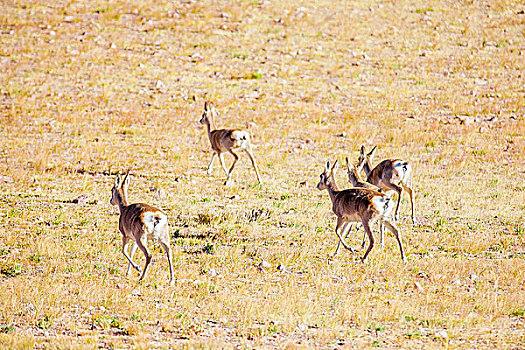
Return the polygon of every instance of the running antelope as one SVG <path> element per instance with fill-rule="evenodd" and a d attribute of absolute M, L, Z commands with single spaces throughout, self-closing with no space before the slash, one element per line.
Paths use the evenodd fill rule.
<path fill-rule="evenodd" d="M 112 196 L 110 202 L 113 205 L 118 205 L 120 210 L 119 229 L 122 235 L 123 243 L 122 252 L 129 262 L 128 268 L 126 274 L 128 275 L 132 267 L 136 269 L 141 274 L 139 280 L 143 280 L 146 274 L 152 258 L 152 256 L 147 247 L 147 242 L 148 236 L 153 236 L 153 238 L 158 240 L 161 246 L 167 255 L 169 266 L 170 285 L 174 284 L 172 261 L 170 246 L 170 238 L 168 230 L 168 222 L 167 215 L 160 209 L 144 203 L 137 203 L 128 205 L 127 198 L 127 194 L 129 183 L 129 170 L 122 181 L 120 174 L 117 175 L 112 191 Z M 146 258 L 146 263 L 142 272 L 140 266 L 133 261 L 133 257 L 137 247 L 143 252 Z M 133 245 L 130 254 L 128 255 L 126 248 L 132 241 Z"/>
<path fill-rule="evenodd" d="M 218 113 L 212 103 L 205 102 L 204 109 L 200 123 L 206 125 L 208 135 L 212 148 L 213 154 L 208 166 L 207 173 L 211 174 L 214 160 L 218 156 L 222 167 L 227 176 L 226 185 L 230 183 L 233 170 L 239 157 L 233 150 L 242 150 L 246 152 L 251 161 L 256 173 L 257 178 L 259 183 L 262 183 L 257 166 L 257 165 L 253 156 L 249 133 L 245 131 L 234 129 L 218 129 L 212 130 L 212 118 L 218 115 Z M 224 163 L 223 153 L 228 152 L 235 158 L 229 170 L 227 170 Z"/>
<path fill-rule="evenodd" d="M 397 240 L 399 245 L 402 260 L 406 260 L 399 232 L 397 228 L 391 219 L 392 201 L 388 196 L 373 189 L 359 188 L 352 188 L 340 191 L 334 186 L 334 180 L 337 169 L 337 160 L 331 167 L 329 161 L 320 177 L 320 181 L 316 187 L 320 190 L 327 189 L 332 203 L 332 209 L 337 218 L 336 233 L 342 245 L 348 250 L 353 252 L 352 248 L 345 243 L 343 236 L 340 232 L 345 223 L 357 222 L 361 222 L 369 240 L 369 245 L 364 255 L 361 260 L 364 262 L 374 245 L 374 239 L 370 227 L 376 220 L 383 224 L 393 233 Z"/>
<path fill-rule="evenodd" d="M 397 204 L 395 212 L 395 221 L 399 220 L 399 208 L 403 190 L 407 191 L 410 197 L 411 205 L 411 216 L 413 224 L 417 224 L 415 216 L 414 192 L 412 188 L 412 168 L 409 163 L 400 159 L 386 159 L 379 163 L 376 167 L 372 169 L 372 159 L 377 148 L 375 147 L 367 154 L 365 154 L 364 146 L 362 146 L 360 155 L 358 161 L 358 167 L 362 166 L 367 176 L 367 182 L 377 186 L 385 192 L 393 190 L 398 194 Z"/>
<path fill-rule="evenodd" d="M 375 190 L 380 191 L 378 187 L 367 182 L 363 180 L 359 174 L 361 167 L 359 168 L 354 167 L 353 165 L 349 163 L 348 157 L 345 157 L 346 163 L 347 173 L 349 180 L 353 187 L 360 188 L 366 188 Z M 380 236 L 381 246 L 384 250 L 384 242 L 383 227 L 380 223 Z M 364 249 L 366 242 L 366 238 L 367 234 L 364 232 L 361 248 Z"/>

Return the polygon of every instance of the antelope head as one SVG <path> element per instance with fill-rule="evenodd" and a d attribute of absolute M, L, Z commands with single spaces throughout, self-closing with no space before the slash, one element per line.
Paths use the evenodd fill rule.
<path fill-rule="evenodd" d="M 356 166 L 359 170 L 361 168 L 366 164 L 371 170 L 371 163 L 377 149 L 377 146 L 374 146 L 371 151 L 367 154 L 365 154 L 365 149 L 363 145 L 361 148 L 360 155 L 358 159 L 358 165 Z"/>
<path fill-rule="evenodd" d="M 110 200 L 110 204 L 115 205 L 119 205 L 119 201 L 120 202 L 125 205 L 127 204 L 127 192 L 129 184 L 129 169 L 123 180 L 120 174 L 117 175 L 114 185 L 111 191 L 112 195 Z"/>
<path fill-rule="evenodd" d="M 331 187 L 335 184 L 333 179 L 337 170 L 338 163 L 337 159 L 334 164 L 331 166 L 330 162 L 328 161 L 326 165 L 325 169 L 321 175 L 320 176 L 320 181 L 317 186 L 317 189 L 322 190 L 329 188 L 327 187 Z"/>
<path fill-rule="evenodd" d="M 216 110 L 212 102 L 205 101 L 204 107 L 204 111 L 200 120 L 200 123 L 203 124 L 211 123 L 211 121 L 214 117 L 218 116 L 218 112 Z"/>

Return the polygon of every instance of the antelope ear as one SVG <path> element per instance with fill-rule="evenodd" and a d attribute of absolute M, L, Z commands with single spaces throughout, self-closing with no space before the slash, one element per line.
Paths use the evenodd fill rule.
<path fill-rule="evenodd" d="M 210 109 L 213 117 L 219 117 L 220 114 L 219 113 L 216 109 L 212 103 L 210 103 Z"/>
<path fill-rule="evenodd" d="M 361 146 L 360 154 L 364 156 L 365 152 L 365 150 L 364 146 Z"/>
<path fill-rule="evenodd" d="M 332 174 L 335 174 L 337 172 L 338 166 L 338 160 L 336 160 L 333 165 L 331 170 Z"/>
<path fill-rule="evenodd" d="M 377 151 L 377 146 L 374 146 L 372 150 L 369 152 L 367 156 L 370 158 L 372 158 L 374 156 L 376 149 Z"/>
<path fill-rule="evenodd" d="M 346 159 L 346 166 L 348 171 L 352 171 L 354 170 L 354 166 L 353 165 L 349 163 L 348 157 L 344 158 Z"/>
<path fill-rule="evenodd" d="M 205 101 L 204 106 L 204 110 L 207 111 L 208 111 L 208 101 Z"/>
<path fill-rule="evenodd" d="M 361 171 L 364 165 L 364 158 L 360 157 L 358 162 L 355 166 L 357 172 Z"/>
<path fill-rule="evenodd" d="M 127 188 L 129 185 L 130 180 L 129 175 L 130 171 L 128 168 L 128 170 L 123 181 L 123 186 Z"/>
<path fill-rule="evenodd" d="M 115 179 L 114 187 L 117 188 L 120 186 L 121 180 L 120 174 L 117 174 L 116 178 Z"/>
<path fill-rule="evenodd" d="M 329 172 L 331 168 L 331 166 L 330 161 L 327 161 L 325 169 L 326 172 Z"/>

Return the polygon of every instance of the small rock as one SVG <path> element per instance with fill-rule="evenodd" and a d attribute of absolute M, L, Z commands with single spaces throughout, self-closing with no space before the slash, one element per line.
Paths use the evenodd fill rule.
<path fill-rule="evenodd" d="M 429 328 L 421 327 L 418 328 L 419 332 L 422 336 L 427 335 L 429 334 L 430 330 Z"/>
<path fill-rule="evenodd" d="M 79 205 L 83 205 L 87 203 L 88 199 L 87 195 L 81 195 L 76 198 L 72 200 L 72 203 L 79 204 Z"/>
<path fill-rule="evenodd" d="M 164 200 L 166 197 L 166 193 L 164 189 L 154 188 L 150 189 L 151 192 L 154 192 L 155 198 L 160 201 L 160 200 Z"/>
<path fill-rule="evenodd" d="M 156 88 L 159 90 L 163 90 L 166 86 L 165 85 L 161 80 L 157 80 L 156 84 Z"/>
<path fill-rule="evenodd" d="M 422 286 L 418 281 L 415 281 L 414 284 L 417 290 L 422 293 L 426 291 L 425 290 Z"/>
<path fill-rule="evenodd" d="M 0 176 L 0 181 L 1 181 L 5 183 L 13 183 L 13 178 L 9 176 L 1 175 Z"/>
<path fill-rule="evenodd" d="M 443 331 L 439 331 L 435 333 L 435 336 L 438 338 L 444 339 L 448 339 L 448 334 L 444 329 Z"/>
<path fill-rule="evenodd" d="M 429 277 L 428 274 L 422 271 L 421 271 L 417 273 L 417 277 L 423 278 L 427 278 Z"/>
<path fill-rule="evenodd" d="M 264 260 L 262 260 L 259 266 L 263 268 L 271 268 L 272 266 L 271 264 Z"/>
<path fill-rule="evenodd" d="M 332 276 L 333 281 L 336 282 L 341 282 L 343 283 L 347 282 L 347 278 L 345 276 L 341 276 L 336 275 Z"/>
<path fill-rule="evenodd" d="M 200 62 L 204 60 L 204 57 L 199 53 L 194 53 L 194 54 L 190 56 L 191 60 L 193 63 L 198 62 Z"/>
<path fill-rule="evenodd" d="M 303 332 L 305 331 L 309 328 L 308 327 L 307 325 L 303 323 L 299 323 L 296 328 L 298 328 L 296 329 Z"/>
<path fill-rule="evenodd" d="M 466 116 L 456 116 L 457 120 L 458 118 L 460 122 L 460 124 L 464 124 L 467 125 L 471 124 L 476 120 L 472 117 Z"/>

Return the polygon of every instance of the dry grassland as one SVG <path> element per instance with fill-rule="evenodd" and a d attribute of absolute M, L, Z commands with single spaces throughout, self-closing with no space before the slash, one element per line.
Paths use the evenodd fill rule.
<path fill-rule="evenodd" d="M 0 348 L 345 348 L 525 348 L 525 12 L 521 0 L 432 1 L 299 1 L 30 1 L 4 0 L 0 7 Z M 410 223 L 408 197 L 404 197 L 399 221 L 408 261 L 403 264 L 393 235 L 387 234 L 385 251 L 376 245 L 365 265 L 358 263 L 362 250 L 354 255 L 345 250 L 330 261 L 336 244 L 335 219 L 327 192 L 314 189 L 326 160 L 356 159 L 360 145 L 379 145 L 376 160 L 399 156 L 413 164 L 419 227 Z M 143 284 L 135 271 L 127 277 L 118 224 L 118 209 L 108 204 L 115 172 L 131 168 L 130 202 L 142 201 L 164 208 L 170 219 L 176 284 L 168 286 L 167 261 L 159 246 L 155 244 L 155 260 Z M 222 186 L 225 176 L 216 162 L 215 173 L 207 177 L 205 168 L 212 154 L 204 128 L 198 124 L 205 98 L 212 100 L 221 114 L 217 126 L 234 126 L 250 129 L 264 185 L 258 185 L 249 161 L 244 154 L 235 169 L 233 186 Z M 342 168 L 337 177 L 340 188 L 349 186 Z M 363 231 L 348 238 L 358 248 Z"/>

